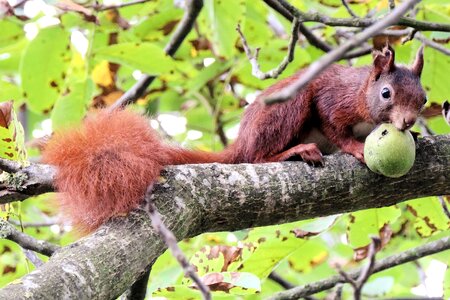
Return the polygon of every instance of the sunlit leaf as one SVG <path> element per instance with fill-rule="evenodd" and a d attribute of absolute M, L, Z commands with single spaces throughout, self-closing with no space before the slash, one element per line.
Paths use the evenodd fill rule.
<path fill-rule="evenodd" d="M 235 44 L 238 38 L 238 34 L 235 29 L 237 25 L 245 20 L 244 11 L 245 13 L 245 1 L 241 0 L 231 0 L 223 1 L 205 0 L 205 10 L 207 13 L 208 19 L 212 27 L 211 28 L 214 41 L 214 46 L 219 54 L 226 57 L 231 57 L 235 49 Z"/>
<path fill-rule="evenodd" d="M 22 126 L 13 108 L 13 102 L 4 102 L 0 104 L 0 157 L 3 158 L 20 162 L 21 164 L 25 164 L 27 157 L 24 141 L 24 131 Z"/>
<path fill-rule="evenodd" d="M 23 93 L 30 108 L 37 113 L 45 113 L 49 111 L 62 92 L 64 81 L 67 75 L 67 68 L 70 61 L 70 41 L 68 32 L 58 26 L 54 26 L 40 30 L 35 39 L 31 41 L 26 49 L 21 62 L 21 74 Z"/>
<path fill-rule="evenodd" d="M 349 214 L 349 218 L 347 234 L 348 240 L 353 248 L 359 248 L 368 245 L 371 241 L 370 236 L 380 236 L 380 231 L 384 226 L 393 222 L 400 216 L 401 212 L 396 206 L 359 211 Z"/>
<path fill-rule="evenodd" d="M 114 63 L 124 64 L 137 70 L 140 70 L 150 75 L 160 75 L 158 74 L 173 72 L 175 67 L 175 62 L 164 51 L 160 46 L 150 43 L 145 42 L 143 43 L 122 43 L 98 49 L 95 51 L 95 55 L 100 58 L 106 59 Z"/>

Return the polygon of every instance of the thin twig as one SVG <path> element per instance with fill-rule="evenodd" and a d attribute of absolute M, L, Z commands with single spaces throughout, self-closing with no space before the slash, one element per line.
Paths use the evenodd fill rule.
<path fill-rule="evenodd" d="M 166 226 L 162 220 L 160 215 L 156 207 L 151 199 L 152 185 L 147 190 L 145 198 L 145 202 L 146 206 L 145 208 L 149 215 L 154 229 L 161 237 L 170 250 L 172 254 L 177 260 L 183 269 L 186 276 L 189 276 L 196 285 L 205 300 L 211 300 L 211 294 L 209 288 L 203 283 L 201 279 L 196 272 L 194 268 L 188 261 L 186 257 L 182 251 L 178 246 L 177 241 L 173 233 Z"/>
<path fill-rule="evenodd" d="M 10 219 L 7 221 L 15 226 L 20 226 L 23 228 L 43 227 L 48 227 L 57 224 L 57 220 L 55 219 L 51 219 L 46 221 L 29 223 L 22 223 L 16 220 Z"/>
<path fill-rule="evenodd" d="M 27 2 L 29 0 L 22 0 L 18 2 L 12 6 L 13 9 L 17 8 L 21 6 Z"/>
<path fill-rule="evenodd" d="M 295 285 L 294 285 L 285 279 L 275 271 L 273 271 L 269 274 L 268 278 L 277 283 L 282 287 L 285 289 L 291 289 L 295 287 Z"/>
<path fill-rule="evenodd" d="M 417 33 L 415 36 L 415 38 L 425 44 L 425 45 L 435 49 L 448 56 L 450 56 L 450 49 L 446 48 L 440 44 L 429 39 L 428 39 L 423 35 L 421 33 Z"/>
<path fill-rule="evenodd" d="M 358 17 L 349 6 L 346 0 L 341 0 L 348 13 L 353 17 L 355 18 L 359 18 Z"/>
<path fill-rule="evenodd" d="M 450 249 L 450 237 L 444 237 L 444 238 L 404 251 L 404 252 L 387 257 L 376 262 L 373 268 L 373 274 L 403 264 L 416 260 L 420 258 Z M 290 299 L 296 299 L 315 294 L 332 288 L 343 281 L 341 275 L 334 275 L 332 277 L 302 286 L 296 287 L 292 289 L 273 294 L 269 299 L 273 300 Z M 352 278 L 358 278 L 363 270 L 359 269 L 352 272 L 346 273 Z"/>
<path fill-rule="evenodd" d="M 443 210 L 447 217 L 448 218 L 450 219 L 450 212 L 448 207 L 446 201 L 443 196 L 438 196 L 438 198 L 442 207 Z"/>
<path fill-rule="evenodd" d="M 37 268 L 43 265 L 44 263 L 37 255 L 35 252 L 27 249 L 22 248 L 24 254 L 29 261 Z"/>
<path fill-rule="evenodd" d="M 404 44 L 412 40 L 415 36 L 418 31 L 416 29 L 412 29 L 407 36 L 403 38 L 401 42 L 403 43 L 401 44 Z"/>
<path fill-rule="evenodd" d="M 50 256 L 61 247 L 42 240 L 38 240 L 19 231 L 6 221 L 0 218 L 0 237 L 8 240 L 16 242 L 18 244 L 23 248 L 31 250 L 42 254 L 48 256 Z"/>
<path fill-rule="evenodd" d="M 169 56 L 173 56 L 192 28 L 203 6 L 203 0 L 190 0 L 188 3 L 185 14 L 176 29 L 170 40 L 164 50 Z M 143 75 L 137 82 L 112 105 L 107 109 L 110 111 L 123 107 L 134 102 L 142 96 L 147 88 L 153 81 L 157 77 L 148 75 Z"/>
<path fill-rule="evenodd" d="M 288 47 L 287 54 L 283 59 L 279 66 L 267 72 L 262 72 L 259 65 L 258 61 L 257 61 L 260 48 L 256 48 L 254 55 L 249 47 L 247 42 L 240 28 L 240 24 L 238 24 L 236 29 L 240 36 L 246 54 L 252 66 L 252 75 L 259 79 L 264 80 L 270 78 L 276 78 L 285 70 L 289 63 L 293 61 L 294 57 L 295 48 L 298 38 L 298 34 L 299 22 L 298 18 L 294 18 L 292 24 L 291 33 L 291 37 L 289 41 Z"/>
<path fill-rule="evenodd" d="M 428 136 L 436 134 L 431 130 L 427 124 L 425 119 L 423 117 L 419 117 L 417 121 L 417 125 L 419 126 L 421 135 L 424 136 Z"/>
<path fill-rule="evenodd" d="M 327 15 L 314 12 L 315 13 L 308 13 L 302 12 L 285 0 L 277 0 L 281 4 L 293 15 L 299 18 L 301 22 L 318 22 L 330 26 L 352 27 L 365 28 L 373 25 L 379 22 L 379 18 L 366 17 L 364 18 L 332 18 Z M 450 32 L 450 24 L 446 23 L 437 23 L 421 21 L 406 17 L 401 17 L 393 23 L 396 25 L 411 27 L 421 31 L 439 31 Z"/>
<path fill-rule="evenodd" d="M 334 48 L 328 44 L 323 40 L 317 37 L 312 31 L 312 29 L 307 27 L 300 23 L 299 26 L 299 30 L 304 36 L 310 44 L 319 49 L 325 52 L 329 52 Z M 288 20 L 292 22 L 294 18 L 292 14 L 285 8 L 283 6 L 279 1 L 275 0 L 263 0 L 267 5 L 276 11 Z M 368 46 L 370 47 L 365 47 L 361 49 L 357 49 L 346 54 L 343 58 L 345 59 L 349 59 L 362 56 L 371 53 L 372 47 Z"/>
<path fill-rule="evenodd" d="M 346 52 L 362 43 L 382 30 L 398 21 L 401 17 L 403 15 L 415 5 L 420 0 L 410 0 L 404 2 L 381 20 L 373 25 L 360 32 L 337 48 L 331 51 L 309 66 L 305 73 L 284 89 L 282 89 L 275 93 L 260 98 L 260 101 L 263 101 L 268 104 L 289 100 L 297 91 L 304 87 L 307 83 L 333 63 L 342 58 Z"/>
<path fill-rule="evenodd" d="M 114 5 L 93 5 L 92 8 L 93 8 L 97 11 L 102 11 L 114 9 L 118 9 L 134 5 L 142 4 L 148 2 L 153 1 L 155 0 L 134 0 L 136 1 L 132 1 L 118 4 Z"/>

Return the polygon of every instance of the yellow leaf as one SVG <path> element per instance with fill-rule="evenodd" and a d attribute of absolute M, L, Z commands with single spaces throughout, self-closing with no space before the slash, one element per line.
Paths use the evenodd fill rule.
<path fill-rule="evenodd" d="M 113 76 L 109 68 L 109 64 L 108 61 L 104 60 L 95 66 L 92 72 L 92 78 L 95 83 L 100 86 L 105 87 L 111 86 L 113 83 Z"/>

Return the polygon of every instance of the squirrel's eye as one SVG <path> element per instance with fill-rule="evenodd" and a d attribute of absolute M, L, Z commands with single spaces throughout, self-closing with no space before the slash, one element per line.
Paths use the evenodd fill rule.
<path fill-rule="evenodd" d="M 424 106 L 427 102 L 427 97 L 425 97 L 423 101 Z"/>
<path fill-rule="evenodd" d="M 383 98 L 388 99 L 391 97 L 391 93 L 389 89 L 385 87 L 385 88 L 382 89 L 381 94 Z"/>

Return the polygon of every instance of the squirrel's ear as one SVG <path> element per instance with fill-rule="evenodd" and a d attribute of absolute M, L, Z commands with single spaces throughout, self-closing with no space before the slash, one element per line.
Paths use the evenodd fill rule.
<path fill-rule="evenodd" d="M 424 61 L 423 54 L 424 47 L 423 45 L 418 49 L 415 60 L 411 68 L 411 70 L 416 76 L 420 77 L 424 65 Z"/>
<path fill-rule="evenodd" d="M 374 74 L 376 79 L 384 72 L 388 73 L 394 71 L 396 67 L 395 66 L 395 52 L 393 48 L 388 45 L 386 45 L 383 49 L 381 53 L 381 51 L 377 51 L 374 55 L 373 65 L 374 67 Z"/>

